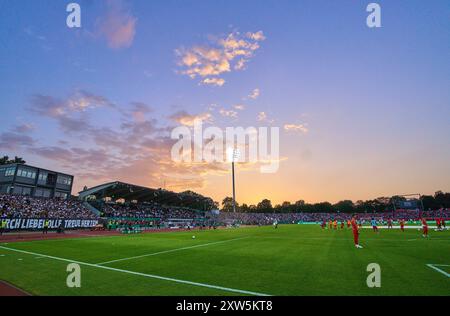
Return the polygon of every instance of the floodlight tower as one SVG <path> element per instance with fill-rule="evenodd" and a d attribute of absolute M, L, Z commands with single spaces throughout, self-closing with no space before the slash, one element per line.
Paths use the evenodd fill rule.
<path fill-rule="evenodd" d="M 233 207 L 233 212 L 236 213 L 236 203 L 235 184 L 235 162 L 239 160 L 240 156 L 240 152 L 238 149 L 228 148 L 227 151 L 228 158 L 232 163 L 232 179 Z"/>

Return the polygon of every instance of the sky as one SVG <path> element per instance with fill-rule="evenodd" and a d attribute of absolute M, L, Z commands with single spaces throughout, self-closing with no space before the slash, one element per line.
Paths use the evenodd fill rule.
<path fill-rule="evenodd" d="M 412 193 L 431 194 L 438 190 L 450 191 L 450 1 L 377 1 L 381 8 L 381 28 L 369 28 L 366 23 L 368 1 L 236 0 L 134 0 L 85 0 L 73 1 L 35 0 L 0 0 L 0 154 L 23 157 L 29 164 L 65 172 L 75 175 L 74 194 L 84 188 L 115 180 L 177 191 L 192 190 L 219 200 L 231 195 L 231 168 L 229 163 L 202 163 L 178 162 L 171 160 L 171 148 L 177 140 L 171 139 L 171 131 L 178 126 L 192 127 L 193 119 L 203 119 L 206 126 L 229 127 L 280 127 L 279 168 L 276 173 L 261 173 L 258 164 L 240 163 L 236 165 L 237 202 L 254 204 L 267 197 L 273 204 L 301 199 L 309 202 L 372 199 L 377 197 Z M 81 28 L 68 28 L 66 6 L 71 2 L 79 3 L 81 10 Z"/>

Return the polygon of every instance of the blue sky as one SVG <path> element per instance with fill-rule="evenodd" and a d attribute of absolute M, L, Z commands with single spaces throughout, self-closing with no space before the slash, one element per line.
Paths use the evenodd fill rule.
<path fill-rule="evenodd" d="M 284 159 L 277 174 L 265 175 L 244 166 L 238 173 L 240 187 L 238 201 L 254 203 L 266 196 L 276 202 L 301 198 L 309 201 L 371 198 L 399 193 L 432 193 L 438 189 L 449 190 L 450 80 L 450 3 L 446 1 L 378 1 L 382 9 L 382 28 L 371 29 L 366 26 L 366 7 L 369 1 L 217 1 L 125 1 L 78 1 L 82 9 L 82 29 L 70 29 L 65 25 L 67 1 L 48 1 L 0 0 L 0 149 L 2 153 L 24 156 L 31 164 L 61 168 L 76 175 L 76 188 L 115 179 L 159 187 L 164 181 L 169 189 L 178 190 L 191 189 L 213 196 L 217 201 L 229 194 L 229 166 L 177 166 L 167 163 L 167 151 L 170 147 L 166 132 L 184 118 L 207 114 L 216 126 L 278 126 L 282 129 L 280 151 Z M 182 73 L 193 68 L 182 61 L 199 46 L 206 53 L 223 49 L 219 42 L 231 39 L 243 40 L 247 43 L 244 67 L 238 69 L 239 57 L 224 59 L 232 64 L 229 71 L 192 78 Z M 146 145 L 134 138 L 132 129 L 147 133 Z M 201 84 L 207 77 L 224 80 L 223 85 Z M 294 130 L 286 130 L 285 125 L 302 127 Z M 267 119 L 258 120 L 262 111 Z M 70 118 L 74 128 L 67 127 Z"/>

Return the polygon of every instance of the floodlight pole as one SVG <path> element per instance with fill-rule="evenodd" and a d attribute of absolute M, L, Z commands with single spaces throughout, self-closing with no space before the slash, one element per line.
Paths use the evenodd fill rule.
<path fill-rule="evenodd" d="M 233 156 L 232 165 L 232 181 L 233 199 L 233 212 L 236 213 L 236 204 L 235 187 L 235 167 L 234 158 Z"/>

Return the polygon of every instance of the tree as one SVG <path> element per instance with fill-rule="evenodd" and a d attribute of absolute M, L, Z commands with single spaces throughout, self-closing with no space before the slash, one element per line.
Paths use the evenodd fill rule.
<path fill-rule="evenodd" d="M 9 156 L 6 155 L 1 158 L 0 159 L 0 165 L 14 164 L 15 163 L 20 164 L 24 164 L 27 162 L 22 158 L 17 156 L 12 160 L 9 159 Z"/>
<path fill-rule="evenodd" d="M 424 209 L 425 210 L 435 210 L 440 208 L 439 204 L 436 201 L 434 197 L 435 196 L 428 195 L 426 195 L 421 197 Z"/>
<path fill-rule="evenodd" d="M 450 193 L 445 193 L 441 191 L 437 191 L 434 196 L 435 201 L 440 209 L 440 207 L 449 208 L 450 206 Z"/>
<path fill-rule="evenodd" d="M 240 211 L 243 212 L 250 212 L 250 209 L 248 205 L 244 203 L 240 208 Z"/>
<path fill-rule="evenodd" d="M 257 213 L 268 213 L 277 212 L 281 213 L 298 212 L 323 213 L 339 212 L 352 213 L 372 213 L 377 212 L 392 211 L 394 201 L 406 200 L 406 197 L 396 196 L 391 197 L 381 197 L 371 200 L 359 200 L 355 203 L 350 200 L 343 200 L 333 205 L 327 201 L 323 202 L 311 204 L 307 203 L 303 200 L 299 200 L 293 204 L 289 201 L 285 201 L 273 207 L 270 200 L 264 198 L 257 206 L 244 204 L 240 209 L 242 212 Z M 450 208 L 450 193 L 445 193 L 441 191 L 437 191 L 434 196 L 422 196 L 422 200 L 425 210 L 436 210 L 442 207 L 446 208 Z M 227 197 L 222 201 L 223 211 L 227 212 L 232 210 L 232 197 Z"/>
<path fill-rule="evenodd" d="M 9 159 L 9 156 L 2 156 L 4 157 L 0 158 L 0 165 L 4 165 L 8 163 Z"/>
<path fill-rule="evenodd" d="M 266 199 L 263 199 L 262 201 L 258 203 L 257 208 L 258 212 L 272 212 L 273 210 L 273 208 L 270 200 Z"/>
<path fill-rule="evenodd" d="M 233 210 L 233 201 L 232 197 L 225 197 L 222 202 L 222 211 L 225 212 L 232 212 Z M 238 208 L 239 207 L 237 201 L 236 204 L 236 208 Z"/>
<path fill-rule="evenodd" d="M 325 213 L 329 212 L 333 212 L 332 204 L 328 202 L 320 202 L 322 203 L 317 203 L 313 205 L 313 212 Z"/>
<path fill-rule="evenodd" d="M 291 205 L 292 204 L 288 201 L 284 201 L 281 205 L 282 208 L 289 208 Z"/>
<path fill-rule="evenodd" d="M 352 201 L 350 200 L 344 200 L 339 202 L 334 205 L 334 209 L 340 212 L 349 213 L 353 213 L 355 209 L 355 207 Z"/>
<path fill-rule="evenodd" d="M 25 164 L 26 162 L 27 161 L 23 160 L 23 158 L 15 156 L 14 161 L 13 159 L 12 163 Z"/>

